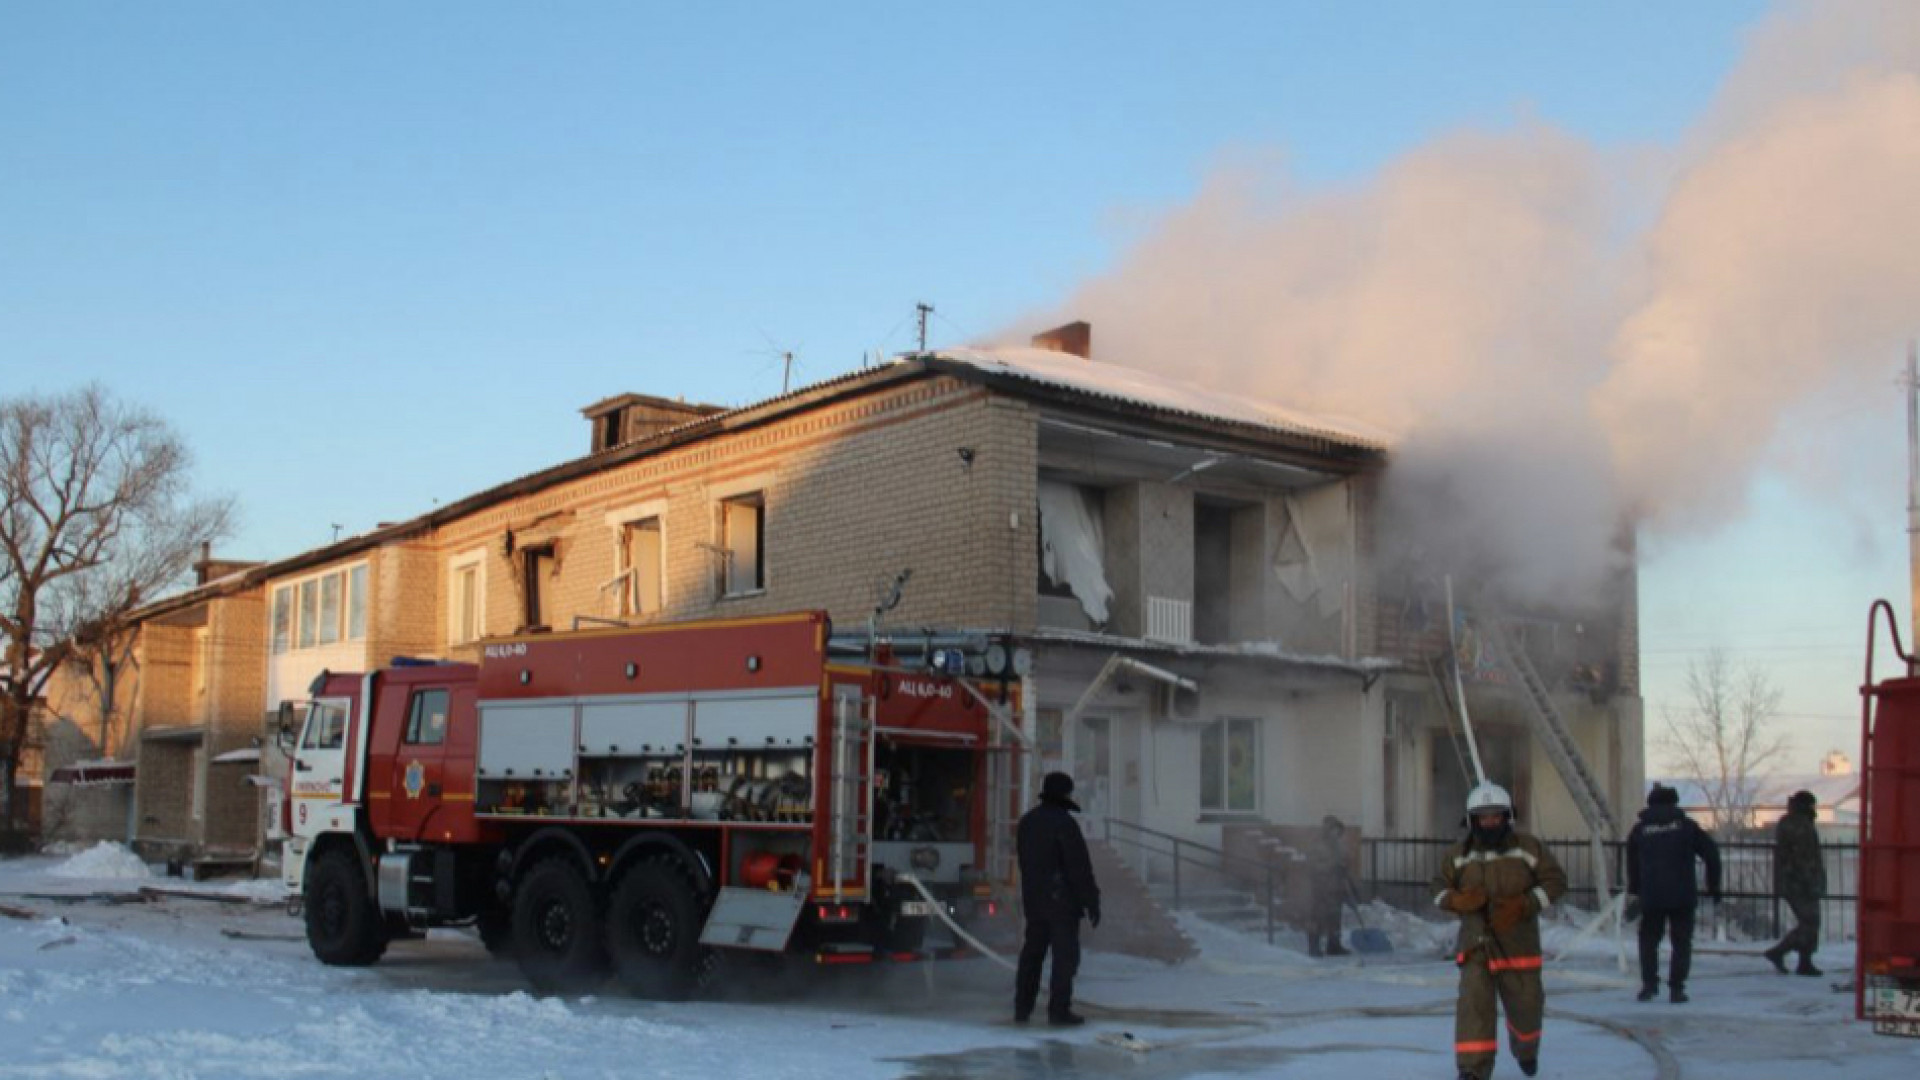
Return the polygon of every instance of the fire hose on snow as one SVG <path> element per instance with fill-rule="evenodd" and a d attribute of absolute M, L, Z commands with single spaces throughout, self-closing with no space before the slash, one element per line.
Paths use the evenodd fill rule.
<path fill-rule="evenodd" d="M 1016 966 L 1013 962 L 996 953 L 962 928 L 949 914 L 945 903 L 937 899 L 915 875 L 908 873 L 898 874 L 897 879 L 911 885 L 928 904 L 933 914 L 953 932 L 956 937 L 981 954 L 1010 971 L 1015 970 Z"/>

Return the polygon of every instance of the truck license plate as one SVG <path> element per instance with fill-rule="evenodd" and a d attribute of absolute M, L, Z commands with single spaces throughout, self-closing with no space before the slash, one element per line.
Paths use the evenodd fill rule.
<path fill-rule="evenodd" d="M 926 901 L 904 901 L 899 906 L 899 914 L 905 916 L 916 916 L 925 917 L 933 914 L 933 905 Z"/>
<path fill-rule="evenodd" d="M 1874 988 L 1871 1015 L 1875 1033 L 1920 1038 L 1920 990 L 1881 985 Z"/>

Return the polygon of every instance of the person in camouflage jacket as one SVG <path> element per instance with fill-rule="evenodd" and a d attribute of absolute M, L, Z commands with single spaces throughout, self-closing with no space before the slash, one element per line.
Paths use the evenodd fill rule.
<path fill-rule="evenodd" d="M 1342 943 L 1342 909 L 1352 887 L 1347 866 L 1348 853 L 1343 822 L 1336 816 L 1325 816 L 1315 849 L 1309 853 L 1309 875 L 1311 899 L 1306 928 L 1309 956 L 1347 956 L 1349 951 Z"/>
<path fill-rule="evenodd" d="M 1469 794 L 1467 806 L 1471 827 L 1469 835 L 1449 851 L 1435 880 L 1435 903 L 1461 918 L 1455 953 L 1461 977 L 1456 1009 L 1456 1059 L 1460 1080 L 1489 1080 L 1498 1050 L 1496 1001 L 1505 1008 L 1510 1048 L 1523 1074 L 1533 1077 L 1538 1069 L 1544 1007 L 1539 915 L 1565 894 L 1567 876 L 1549 851 L 1534 837 L 1514 830 L 1511 797 L 1498 785 L 1482 782 Z"/>
<path fill-rule="evenodd" d="M 1766 951 L 1765 956 L 1781 974 L 1789 973 L 1783 959 L 1788 952 L 1798 952 L 1799 958 L 1794 974 L 1816 977 L 1823 973 L 1810 960 L 1819 943 L 1821 919 L 1820 906 L 1826 892 L 1826 871 L 1816 824 L 1816 797 L 1803 789 L 1789 799 L 1787 812 L 1776 825 L 1774 859 L 1775 891 L 1788 905 L 1796 924 L 1776 945 Z"/>

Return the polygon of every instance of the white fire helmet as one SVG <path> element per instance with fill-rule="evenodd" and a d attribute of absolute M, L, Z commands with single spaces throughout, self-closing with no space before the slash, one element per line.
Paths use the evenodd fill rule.
<path fill-rule="evenodd" d="M 1506 789 L 1497 784 L 1483 781 L 1474 787 L 1467 796 L 1466 810 L 1469 815 L 1474 815 L 1484 811 L 1500 810 L 1512 815 L 1512 799 Z"/>

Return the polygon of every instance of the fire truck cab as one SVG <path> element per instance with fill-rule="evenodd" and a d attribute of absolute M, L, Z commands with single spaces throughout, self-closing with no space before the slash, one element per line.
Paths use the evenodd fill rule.
<path fill-rule="evenodd" d="M 765 618 L 527 635 L 485 642 L 480 663 L 404 662 L 366 674 L 321 674 L 291 742 L 285 869 L 316 957 L 329 964 L 372 964 L 392 942 L 444 925 L 474 925 L 490 949 L 512 952 L 529 981 L 542 990 L 582 986 L 610 971 L 630 992 L 653 997 L 683 997 L 705 981 L 716 949 L 807 954 L 824 963 L 870 963 L 961 955 L 966 924 L 1004 912 L 1014 877 L 1012 834 L 1026 789 L 1014 654 L 1001 642 L 973 651 L 925 647 L 907 656 L 872 638 L 836 644 L 824 612 Z"/>

